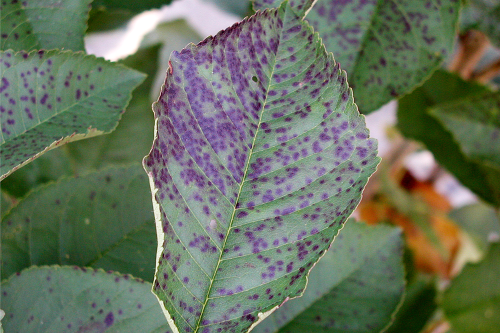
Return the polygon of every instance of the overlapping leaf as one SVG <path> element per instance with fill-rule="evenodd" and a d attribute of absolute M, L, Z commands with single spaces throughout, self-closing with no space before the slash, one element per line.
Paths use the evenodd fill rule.
<path fill-rule="evenodd" d="M 379 160 L 376 156 L 376 141 L 369 138 L 363 117 L 359 115 L 345 77 L 307 23 L 301 20 L 286 3 L 277 10 L 261 12 L 212 37 L 172 55 L 165 85 L 154 108 L 157 123 L 155 140 L 151 151 L 144 161 L 154 193 L 154 202 L 160 245 L 154 290 L 179 332 L 213 332 L 222 331 L 245 332 L 285 301 L 303 293 L 308 272 L 329 247 L 331 241 L 358 203 L 364 186 Z"/>
<path fill-rule="evenodd" d="M 130 98 L 130 92 L 144 79 L 143 75 L 137 72 L 82 53 L 54 51 L 41 51 L 28 53 L 7 51 L 0 53 L 0 65 L 2 73 L 0 88 L 2 103 L 0 110 L 1 135 L 0 150 L 2 157 L 0 168 L 1 180 L 16 169 L 48 150 L 68 142 L 109 132 L 113 130 Z"/>
<path fill-rule="evenodd" d="M 489 93 L 475 95 L 449 104 L 437 106 L 430 111 L 431 115 L 437 118 L 452 135 L 466 156 L 473 161 L 496 168 L 500 173 L 500 92 Z"/>
<path fill-rule="evenodd" d="M 439 69 L 424 85 L 418 88 L 411 94 L 399 100 L 398 115 L 398 127 L 405 136 L 411 138 L 422 141 L 433 154 L 438 162 L 457 177 L 459 181 L 485 200 L 494 204 L 500 204 L 495 193 L 500 186 L 500 179 L 495 180 L 483 166 L 467 158 L 463 153 L 451 133 L 434 117 L 428 112 L 431 107 L 435 107 L 442 103 L 447 103 L 464 98 L 488 93 L 489 89 L 474 82 L 467 82 L 455 75 Z"/>
<path fill-rule="evenodd" d="M 2 284 L 2 308 L 6 314 L 2 322 L 6 331 L 14 333 L 73 332 L 126 332 L 171 333 L 157 304 L 155 297 L 150 292 L 151 284 L 136 279 L 128 275 L 121 275 L 88 268 L 50 266 L 52 267 L 33 267 L 13 276 Z"/>
<path fill-rule="evenodd" d="M 2 232 L 1 236 L 2 252 L 2 279 L 31 265 L 48 265 L 57 264 L 66 265 L 89 266 L 126 273 L 152 281 L 154 273 L 154 261 L 156 248 L 156 242 L 154 222 L 147 178 L 140 165 L 130 167 L 112 168 L 78 178 L 69 178 L 37 189 L 22 200 L 2 219 Z"/>
<path fill-rule="evenodd" d="M 264 333 L 278 332 L 282 333 L 311 332 L 379 332 L 391 322 L 392 316 L 401 300 L 404 289 L 404 267 L 402 263 L 402 241 L 400 232 L 395 228 L 387 226 L 368 226 L 350 220 L 330 248 L 309 276 L 309 286 L 301 298 L 287 302 L 251 332 Z"/>
<path fill-rule="evenodd" d="M 12 49 L 18 51 L 29 51 L 39 49 L 67 49 L 75 51 L 84 51 L 83 36 L 87 27 L 87 21 L 91 0 L 27 0 L 23 1 L 9 0 L 0 3 L 0 50 Z"/>
<path fill-rule="evenodd" d="M 500 316 L 496 315 L 500 312 L 500 287 L 498 273 L 500 270 L 500 243 L 494 243 L 490 248 L 488 255 L 480 263 L 467 265 L 460 274 L 460 275 L 453 280 L 443 296 L 442 306 L 445 312 L 447 318 L 451 323 L 454 332 L 460 332 L 467 333 L 471 332 L 480 333 L 488 333 L 497 331 L 500 326 Z"/>
<path fill-rule="evenodd" d="M 491 42 L 497 46 L 500 46 L 500 0 L 469 0 L 463 11 L 461 21 L 462 26 L 466 29 L 477 29 L 482 31 L 489 37 Z"/>
<path fill-rule="evenodd" d="M 443 61 L 452 51 L 460 4 L 458 0 L 428 1 L 396 0 L 398 1 L 368 0 L 339 1 L 335 0 L 317 0 L 305 17 L 320 35 L 328 51 L 333 52 L 335 58 L 346 71 L 360 110 L 365 113 L 375 110 L 392 99 L 407 93 L 423 82 Z M 281 1 L 253 0 L 256 8 L 276 6 Z M 314 1 L 299 0 L 295 6 Z"/>

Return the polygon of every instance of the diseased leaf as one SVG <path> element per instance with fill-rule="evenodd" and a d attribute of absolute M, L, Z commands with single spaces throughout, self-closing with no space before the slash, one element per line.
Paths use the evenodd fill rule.
<path fill-rule="evenodd" d="M 179 332 L 211 332 L 224 331 L 245 332 L 289 298 L 300 296 L 305 288 L 308 272 L 328 248 L 333 238 L 359 202 L 362 189 L 378 163 L 376 139 L 369 139 L 363 116 L 359 115 L 345 77 L 307 23 L 299 19 L 286 3 L 277 10 L 261 12 L 196 45 L 190 45 L 179 53 L 174 52 L 163 90 L 154 108 L 156 119 L 156 134 L 152 149 L 144 161 L 154 195 L 154 204 L 159 234 L 159 248 L 154 290 Z"/>
<path fill-rule="evenodd" d="M 110 134 L 70 143 L 66 146 L 76 171 L 97 169 L 109 165 L 133 163 L 139 163 L 151 147 L 151 140 L 153 136 L 154 118 L 151 106 L 153 101 L 150 92 L 158 66 L 159 45 L 139 50 L 121 63 L 148 75 L 147 79 L 133 92 L 131 100 L 116 129 Z"/>
<path fill-rule="evenodd" d="M 287 302 L 251 332 L 259 333 L 334 332 L 379 332 L 391 322 L 391 316 L 400 302 L 404 289 L 404 267 L 402 261 L 402 249 L 403 243 L 400 230 L 385 225 L 368 226 L 351 220 L 333 243 L 331 248 L 317 264 L 309 277 L 309 286 L 301 298 Z"/>
<path fill-rule="evenodd" d="M 460 0 L 428 1 L 398 0 L 394 1 L 376 0 L 355 0 L 351 1 L 317 0 L 306 16 L 307 21 L 318 31 L 328 51 L 333 52 L 335 59 L 348 74 L 349 81 L 356 97 L 356 102 L 363 113 L 374 111 L 392 99 L 406 94 L 427 79 L 434 70 L 438 68 L 447 56 L 452 52 L 460 6 Z M 256 0 L 255 7 L 272 7 L 281 1 Z M 298 3 L 313 2 L 308 0 L 299 0 Z"/>
<path fill-rule="evenodd" d="M 291 0 L 287 2 L 297 15 L 303 18 L 305 15 L 311 8 L 317 0 Z M 253 0 L 253 6 L 254 10 L 263 10 L 269 8 L 274 8 L 279 7 L 284 0 Z"/>
<path fill-rule="evenodd" d="M 84 48 L 83 36 L 87 27 L 87 22 L 91 0 L 8 0 L 0 3 L 0 30 L 1 34 L 0 45 L 1 50 L 12 49 L 16 51 L 30 51 L 40 49 L 64 49 L 83 52 Z"/>
<path fill-rule="evenodd" d="M 38 188 L 17 204 L 2 220 L 1 242 L 2 246 L 2 279 L 33 265 L 50 265 L 54 264 L 88 266 L 127 273 L 152 281 L 154 274 L 154 260 L 157 246 L 156 241 L 154 222 L 147 178 L 140 165 L 130 167 L 112 168 L 78 178 L 68 178 L 55 183 Z"/>
<path fill-rule="evenodd" d="M 73 332 L 127 332 L 170 333 L 155 299 L 150 291 L 151 285 L 128 275 L 122 275 L 89 268 L 50 266 L 52 267 L 32 267 L 2 283 L 2 308 L 6 314 L 2 322 L 6 331 L 14 333 Z"/>
<path fill-rule="evenodd" d="M 482 31 L 489 37 L 490 41 L 498 47 L 500 44 L 500 0 L 468 0 L 466 5 L 462 11 L 461 24 L 465 30 L 472 29 L 477 29 Z"/>
<path fill-rule="evenodd" d="M 144 75 L 133 70 L 82 53 L 64 52 L 54 50 L 46 52 L 42 51 L 28 53 L 7 51 L 0 53 L 2 75 L 0 85 L 0 91 L 4 98 L 0 110 L 1 133 L 0 150 L 2 157 L 0 168 L 1 179 L 46 151 L 68 142 L 109 132 L 115 128 L 123 110 L 130 99 L 130 92 L 144 79 Z"/>
<path fill-rule="evenodd" d="M 459 276 L 453 279 L 448 289 L 444 292 L 442 304 L 446 317 L 451 323 L 453 331 L 458 333 L 462 332 L 467 333 L 489 333 L 497 331 L 500 326 L 500 287 L 498 273 L 500 270 L 500 243 L 495 243 L 490 248 L 488 255 L 480 263 L 474 264 L 468 264 L 463 270 Z"/>
<path fill-rule="evenodd" d="M 500 239 L 500 220 L 493 208 L 483 203 L 477 203 L 453 210 L 450 214 L 450 216 L 458 226 L 465 230 L 472 239 L 474 243 L 481 251 L 486 252 L 490 245 L 490 242 L 495 241 Z"/>
<path fill-rule="evenodd" d="M 437 118 L 448 131 L 452 134 L 454 139 L 459 145 L 461 149 L 468 158 L 481 164 L 485 164 L 497 169 L 500 173 L 500 93 L 497 92 L 474 95 L 449 104 L 439 105 L 430 110 L 431 115 Z"/>
<path fill-rule="evenodd" d="M 483 166 L 468 159 L 463 153 L 451 134 L 438 120 L 428 113 L 429 109 L 439 104 L 449 102 L 478 94 L 487 93 L 489 89 L 476 83 L 464 81 L 456 75 L 439 69 L 424 85 L 418 88 L 411 94 L 401 99 L 398 105 L 398 127 L 406 137 L 421 141 L 433 154 L 437 161 L 455 176 L 462 183 L 487 202 L 499 204 L 500 201 L 496 201 L 494 184 Z"/>

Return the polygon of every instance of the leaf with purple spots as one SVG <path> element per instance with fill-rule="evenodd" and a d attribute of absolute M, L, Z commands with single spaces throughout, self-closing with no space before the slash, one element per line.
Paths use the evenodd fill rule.
<path fill-rule="evenodd" d="M 1 271 L 3 279 L 32 265 L 49 265 L 53 264 L 87 266 L 126 273 L 151 281 L 153 280 L 157 244 L 148 179 L 140 165 L 130 167 L 110 168 L 75 178 L 66 178 L 58 182 L 39 187 L 31 192 L 3 217 L 1 226 L 2 262 Z"/>
<path fill-rule="evenodd" d="M 12 172 L 47 151 L 68 142 L 111 132 L 116 126 L 131 96 L 131 91 L 144 80 L 144 75 L 138 72 L 93 56 L 67 51 L 41 51 L 28 53 L 7 51 L 0 52 L 0 92 L 2 100 L 0 107 L 0 151 L 2 158 L 0 166 L 0 179 L 4 178 Z"/>
<path fill-rule="evenodd" d="M 309 287 L 301 298 L 286 303 L 252 331 L 256 333 L 294 333 L 298 332 L 307 333 L 321 332 L 336 333 L 359 332 L 380 332 L 391 323 L 393 314 L 401 301 L 405 287 L 404 266 L 402 262 L 403 242 L 399 229 L 383 225 L 370 226 L 350 220 L 322 259 L 309 276 Z"/>
<path fill-rule="evenodd" d="M 33 266 L 3 282 L 1 286 L 2 308 L 6 314 L 2 322 L 6 332 L 18 333 L 71 332 L 126 332 L 171 333 L 158 306 L 155 297 L 150 292 L 151 284 L 130 276 L 86 268 L 63 266 L 37 267 Z"/>
<path fill-rule="evenodd" d="M 1 16 L 0 21 L 0 50 L 12 49 L 16 51 L 30 51 L 38 49 L 63 49 L 77 51 L 84 51 L 84 44 L 83 37 L 86 29 L 91 0 L 5 0 L 0 5 Z"/>
<path fill-rule="evenodd" d="M 154 289 L 170 322 L 181 332 L 247 332 L 286 300 L 303 295 L 309 271 L 330 246 L 332 240 L 359 202 L 363 188 L 379 162 L 376 140 L 370 138 L 363 117 L 359 114 L 346 78 L 311 27 L 297 16 L 286 3 L 278 9 L 261 12 L 196 45 L 189 45 L 183 50 L 172 54 L 164 87 L 154 109 L 156 119 L 155 138 L 151 152 L 143 161 L 152 187 L 159 243 Z"/>
<path fill-rule="evenodd" d="M 400 0 L 395 1 L 375 0 L 354 0 L 348 1 L 326 0 L 317 0 L 305 18 L 320 35 L 328 51 L 333 52 L 335 59 L 347 73 L 359 108 L 364 113 L 372 112 L 391 100 L 409 92 L 428 78 L 433 71 L 437 69 L 452 51 L 460 6 L 460 0 L 426 1 Z M 276 0 L 271 6 L 281 2 Z M 259 0 L 260 4 L 266 0 Z"/>
<path fill-rule="evenodd" d="M 311 8 L 317 0 L 289 0 L 288 3 L 293 10 L 295 11 L 298 16 L 304 16 Z M 279 7 L 283 0 L 253 0 L 253 6 L 254 10 L 263 10 L 269 8 L 274 8 Z"/>

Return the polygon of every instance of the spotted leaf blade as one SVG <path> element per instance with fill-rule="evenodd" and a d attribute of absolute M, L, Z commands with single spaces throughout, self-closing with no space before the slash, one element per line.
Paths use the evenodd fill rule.
<path fill-rule="evenodd" d="M 452 51 L 454 42 L 460 4 L 459 0 L 426 1 L 398 0 L 394 1 L 376 0 L 354 0 L 348 1 L 326 0 L 317 0 L 307 14 L 306 19 L 320 35 L 328 51 L 332 52 L 341 66 L 347 73 L 359 107 L 363 113 L 372 112 L 391 100 L 408 93 L 430 76 Z M 276 0 L 265 5 L 267 7 L 274 6 L 281 1 Z M 260 3 L 266 3 L 266 0 L 255 0 Z"/>
<path fill-rule="evenodd" d="M 4 178 L 12 172 L 37 157 L 44 152 L 67 142 L 111 132 L 116 126 L 124 109 L 131 97 L 131 91 L 144 80 L 144 75 L 120 65 L 113 64 L 104 60 L 78 53 L 54 50 L 46 52 L 42 51 L 29 53 L 6 51 L 0 52 L 0 66 L 1 70 L 0 89 L 2 100 L 0 107 L 0 118 L 1 130 L 0 151 L 2 158 L 0 166 L 0 179 Z"/>
<path fill-rule="evenodd" d="M 311 8 L 317 0 L 290 0 L 288 2 L 291 8 L 296 12 L 298 16 L 303 17 Z M 253 0 L 253 6 L 254 10 L 263 10 L 268 8 L 272 8 L 279 7 L 283 0 Z"/>
<path fill-rule="evenodd" d="M 0 23 L 1 36 L 0 41 L 0 50 L 12 49 L 18 51 L 29 51 L 37 49 L 66 49 L 76 51 L 84 51 L 84 45 L 83 36 L 87 27 L 87 22 L 91 0 L 26 0 L 22 1 L 14 0 L 7 0 L 0 3 L 0 10 L 1 14 Z"/>
<path fill-rule="evenodd" d="M 323 258 L 315 267 L 308 278 L 310 284 L 301 298 L 287 302 L 251 332 L 256 333 L 298 333 L 326 332 L 331 333 L 368 332 L 379 333 L 391 323 L 392 316 L 401 300 L 405 288 L 404 267 L 402 261 L 403 243 L 400 230 L 386 225 L 370 226 L 353 221 L 349 221 Z"/>
<path fill-rule="evenodd" d="M 156 130 L 152 150 L 144 161 L 154 195 L 153 199 L 159 235 L 159 248 L 154 290 L 166 312 L 166 316 L 179 332 L 245 332 L 289 298 L 300 296 L 306 285 L 308 272 L 329 247 L 332 240 L 359 202 L 363 188 L 378 163 L 376 139 L 369 139 L 363 116 L 358 113 L 344 75 L 309 25 L 301 20 L 286 3 L 278 9 L 261 12 L 198 44 L 173 53 L 164 87 L 155 106 Z"/>
<path fill-rule="evenodd" d="M 38 267 L 34 266 L 14 276 L 2 283 L 2 308 L 6 314 L 2 322 L 7 332 L 19 333 L 80 332 L 128 332 L 171 333 L 163 318 L 154 296 L 150 292 L 151 284 L 134 278 L 128 275 L 121 275 L 110 272 L 88 268 L 50 266 Z"/>

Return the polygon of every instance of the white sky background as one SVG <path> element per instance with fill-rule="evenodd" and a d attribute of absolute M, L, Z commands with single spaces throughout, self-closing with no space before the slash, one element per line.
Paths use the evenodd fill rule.
<path fill-rule="evenodd" d="M 239 16 L 223 11 L 213 3 L 200 0 L 179 0 L 160 9 L 151 10 L 138 15 L 131 20 L 126 27 L 116 30 L 91 34 L 85 38 L 85 46 L 88 53 L 114 61 L 121 59 L 137 51 L 145 35 L 154 30 L 158 24 L 183 19 L 201 36 L 213 35 L 241 20 Z M 396 125 L 396 114 L 397 102 L 393 101 L 384 106 L 378 111 L 372 113 L 366 117 L 367 126 L 370 130 L 371 136 L 379 140 L 379 152 L 382 157 L 390 150 L 391 144 L 386 132 L 387 128 Z M 467 189 L 460 185 L 458 181 L 450 175 L 446 175 L 438 180 L 436 184 L 437 191 L 446 196 L 454 207 L 462 206 L 476 201 L 476 197 Z M 422 179 L 434 169 L 436 163 L 432 155 L 428 152 L 413 154 L 407 158 L 405 165 L 417 178 Z M 194 39 L 193 43 L 200 42 Z"/>

